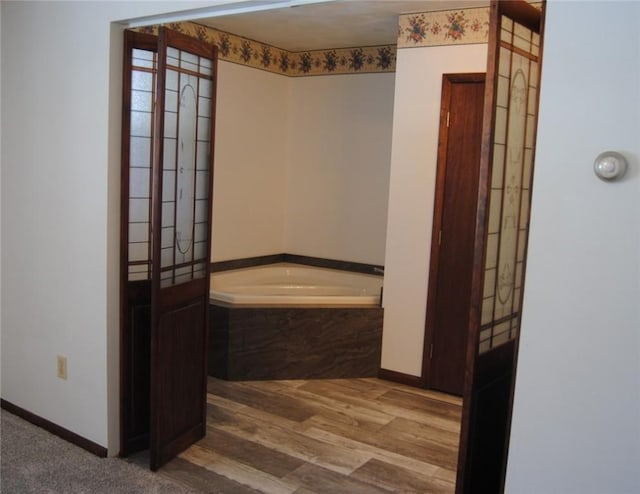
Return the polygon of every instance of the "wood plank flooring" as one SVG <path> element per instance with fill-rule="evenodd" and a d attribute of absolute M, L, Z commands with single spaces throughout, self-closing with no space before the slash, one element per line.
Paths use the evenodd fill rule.
<path fill-rule="evenodd" d="M 410 387 L 374 378 L 352 379 L 229 382 L 209 377 L 208 388 L 208 435 L 165 466 L 160 473 L 200 492 L 232 494 L 321 494 L 444 493 L 454 492 L 462 399 L 444 394 Z"/>

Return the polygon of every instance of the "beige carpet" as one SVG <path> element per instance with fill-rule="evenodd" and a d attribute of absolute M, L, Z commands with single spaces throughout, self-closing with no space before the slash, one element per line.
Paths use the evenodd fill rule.
<path fill-rule="evenodd" d="M 0 447 L 0 493 L 5 494 L 118 494 L 122 493 L 141 494 L 187 494 L 193 491 L 166 478 L 161 473 L 154 473 L 143 467 L 145 456 L 128 461 L 117 458 L 100 458 L 41 429 L 2 409 L 1 416 Z M 211 492 L 216 492 L 213 485 Z"/>

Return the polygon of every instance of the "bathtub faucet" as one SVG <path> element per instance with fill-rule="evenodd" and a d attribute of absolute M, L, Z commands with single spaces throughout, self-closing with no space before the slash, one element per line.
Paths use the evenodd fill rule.
<path fill-rule="evenodd" d="M 384 268 L 377 267 L 373 267 L 373 272 L 376 274 L 384 275 Z"/>

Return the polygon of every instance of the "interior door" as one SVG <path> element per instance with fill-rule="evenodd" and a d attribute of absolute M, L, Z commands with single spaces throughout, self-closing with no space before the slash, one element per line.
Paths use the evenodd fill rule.
<path fill-rule="evenodd" d="M 467 352 L 468 352 L 456 491 L 460 493 L 493 493 L 502 492 L 508 446 L 513 388 L 521 314 L 522 289 L 524 282 L 531 190 L 536 133 L 544 3 L 541 11 L 525 1 L 491 2 L 487 75 L 484 108 L 482 149 L 480 163 L 478 196 Z"/>
<path fill-rule="evenodd" d="M 121 444 L 120 455 L 125 456 L 149 447 L 149 392 L 151 305 L 151 187 L 153 118 L 156 72 L 157 36 L 125 30 L 124 49 L 122 142 L 121 205 L 121 275 L 121 320 L 120 411 L 121 421 L 120 432 Z"/>
<path fill-rule="evenodd" d="M 436 193 L 426 320 L 426 332 L 423 371 L 427 387 L 453 394 L 463 395 L 469 306 L 473 262 L 475 222 L 481 142 L 485 74 L 444 74 L 443 79 Z"/>
<path fill-rule="evenodd" d="M 211 203 L 213 180 L 213 153 L 216 53 L 216 47 L 162 28 L 159 32 L 157 92 L 154 132 L 152 205 L 153 259 L 151 299 L 152 305 L 151 328 L 150 461 L 153 471 L 204 435 L 206 431 L 206 367 L 210 248 L 211 238 Z"/>

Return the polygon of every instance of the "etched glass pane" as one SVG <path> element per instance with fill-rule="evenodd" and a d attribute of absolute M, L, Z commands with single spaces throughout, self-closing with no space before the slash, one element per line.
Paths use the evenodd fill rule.
<path fill-rule="evenodd" d="M 480 346 L 481 353 L 514 337 L 517 332 L 519 322 L 518 315 L 523 280 L 529 210 L 537 104 L 537 81 L 539 68 L 534 56 L 528 54 L 538 53 L 539 37 L 526 28 L 503 16 L 501 31 L 501 44 L 498 61 L 491 187 L 488 208 L 485 268 L 481 320 L 483 329 Z"/>
<path fill-rule="evenodd" d="M 149 242 L 149 226 L 147 222 L 143 223 L 129 223 L 129 242 Z"/>
<path fill-rule="evenodd" d="M 129 157 L 130 167 L 151 167 L 151 139 L 147 137 L 130 137 L 130 153 Z"/>
<path fill-rule="evenodd" d="M 153 108 L 153 96 L 151 92 L 147 91 L 133 90 L 131 93 L 131 108 L 133 111 L 152 112 Z"/>
<path fill-rule="evenodd" d="M 135 198 L 150 198 L 150 168 L 146 167 L 132 167 L 130 170 L 129 195 Z"/>
<path fill-rule="evenodd" d="M 500 231 L 501 213 L 501 203 L 502 191 L 499 189 L 493 189 L 491 192 L 491 197 L 489 207 L 489 217 L 488 230 L 489 234 L 493 233 L 497 233 Z"/>
<path fill-rule="evenodd" d="M 162 281 L 165 285 L 181 283 L 193 279 L 198 271 L 206 272 L 206 263 L 196 269 L 195 264 L 199 259 L 208 262 L 209 255 L 206 243 L 209 229 L 209 185 L 211 117 L 211 110 L 213 85 L 210 77 L 213 66 L 211 61 L 180 50 L 170 49 L 166 53 L 168 66 L 165 95 L 163 173 L 162 247 L 161 266 L 169 269 L 163 269 Z"/>

